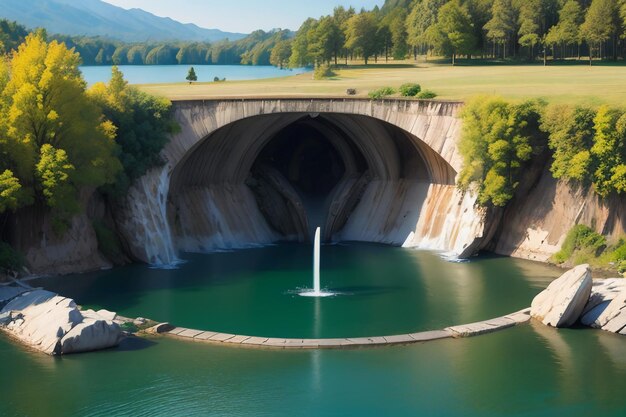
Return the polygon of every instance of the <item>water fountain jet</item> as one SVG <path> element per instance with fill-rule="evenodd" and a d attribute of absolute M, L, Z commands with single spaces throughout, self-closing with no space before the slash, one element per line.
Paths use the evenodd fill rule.
<path fill-rule="evenodd" d="M 321 230 L 318 226 L 315 233 L 314 245 L 313 264 L 313 291 L 307 289 L 298 295 L 309 297 L 326 297 L 331 296 L 336 294 L 330 292 L 322 291 L 320 281 L 320 254 L 321 240 L 320 236 Z"/>

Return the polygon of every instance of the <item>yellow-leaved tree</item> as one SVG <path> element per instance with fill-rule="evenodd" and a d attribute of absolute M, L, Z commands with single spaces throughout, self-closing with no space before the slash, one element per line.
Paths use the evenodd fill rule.
<path fill-rule="evenodd" d="M 79 190 L 83 187 L 97 187 L 113 182 L 122 166 L 115 155 L 115 131 L 111 124 L 103 119 L 102 110 L 86 95 L 86 84 L 79 71 L 80 57 L 73 49 L 68 49 L 65 44 L 54 41 L 47 43 L 44 32 L 36 32 L 29 35 L 0 72 L 0 133 L 3 149 L 0 161 L 11 174 L 4 174 L 7 179 L 18 178 L 21 194 L 18 205 L 38 204 L 52 207 L 56 220 L 66 221 L 80 209 Z"/>

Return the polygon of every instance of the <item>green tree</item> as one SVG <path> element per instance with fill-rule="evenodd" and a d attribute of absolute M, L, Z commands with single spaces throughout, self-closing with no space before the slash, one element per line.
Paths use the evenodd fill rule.
<path fill-rule="evenodd" d="M 478 185 L 478 202 L 483 205 L 504 206 L 514 195 L 525 162 L 531 159 L 532 155 L 542 151 L 542 136 L 539 131 L 539 104 L 534 102 L 526 102 L 516 105 L 510 104 L 497 97 L 479 97 L 466 104 L 462 112 L 463 130 L 459 147 L 464 163 L 459 178 L 459 188 L 466 190 L 473 184 Z"/>
<path fill-rule="evenodd" d="M 446 0 L 422 0 L 414 3 L 406 20 L 407 39 L 407 43 L 414 48 L 414 54 L 416 55 L 419 48 L 429 44 L 428 40 L 427 32 L 429 28 L 437 23 L 437 17 L 439 9 L 446 3 Z"/>
<path fill-rule="evenodd" d="M 559 20 L 557 24 L 550 29 L 546 37 L 546 43 L 552 45 L 560 45 L 563 47 L 569 45 L 576 45 L 580 46 L 581 41 L 580 28 L 584 20 L 584 16 L 582 8 L 577 0 L 567 0 L 563 5 L 559 12 Z"/>
<path fill-rule="evenodd" d="M 522 47 L 528 48 L 530 61 L 534 58 L 534 49 L 536 45 L 540 43 L 542 39 L 541 26 L 541 22 L 544 16 L 543 4 L 543 0 L 526 0 L 521 2 L 519 20 L 520 27 L 518 33 L 519 37 L 518 42 Z"/>
<path fill-rule="evenodd" d="M 484 26 L 487 38 L 493 43 L 494 47 L 493 55 L 496 56 L 496 45 L 501 45 L 503 48 L 503 58 L 506 58 L 507 54 L 507 46 L 510 41 L 511 37 L 515 33 L 517 16 L 515 9 L 513 6 L 512 0 L 494 0 L 491 11 L 492 17 Z"/>
<path fill-rule="evenodd" d="M 549 146 L 553 151 L 553 161 L 551 165 L 551 172 L 555 178 L 590 183 L 592 175 L 592 163 L 590 149 L 593 144 L 595 111 L 588 108 L 565 105 L 551 105 L 546 108 L 541 119 L 541 129 L 549 135 Z"/>
<path fill-rule="evenodd" d="M 4 172 L 0 173 L 0 214 L 8 210 L 16 210 L 21 203 L 21 198 L 20 193 L 21 189 L 21 185 L 18 178 L 16 178 L 11 170 L 6 169 Z"/>
<path fill-rule="evenodd" d="M 591 148 L 591 154 L 595 161 L 596 168 L 594 174 L 594 186 L 597 193 L 601 196 L 605 197 L 614 192 L 620 193 L 626 191 L 626 115 L 616 109 L 612 109 L 607 106 L 603 106 L 598 109 L 594 122 L 595 133 L 593 146 Z"/>
<path fill-rule="evenodd" d="M 439 31 L 443 34 L 442 47 L 443 51 L 452 57 L 452 65 L 455 65 L 457 54 L 470 54 L 475 46 L 475 41 L 471 19 L 467 8 L 463 6 L 459 0 L 452 0 L 439 9 L 438 20 Z"/>
<path fill-rule="evenodd" d="M 585 39 L 589 47 L 589 63 L 592 64 L 594 49 L 600 51 L 602 44 L 610 39 L 617 29 L 616 25 L 617 11 L 617 5 L 616 0 L 593 0 L 585 16 L 585 20 L 580 29 L 582 38 Z"/>
<path fill-rule="evenodd" d="M 174 120 L 170 101 L 164 98 L 149 95 L 127 84 L 118 68 L 113 66 L 111 79 L 108 84 L 96 83 L 89 91 L 89 95 L 103 110 L 105 116 L 111 122 L 110 129 L 116 131 L 117 155 L 124 170 L 117 170 L 115 183 L 106 187 L 106 191 L 113 196 L 119 196 L 123 195 L 132 182 L 143 175 L 151 168 L 163 164 L 160 153 L 169 139 L 170 135 L 178 131 L 179 127 Z"/>
<path fill-rule="evenodd" d="M 347 48 L 355 51 L 361 55 L 367 65 L 370 57 L 376 53 L 377 41 L 377 25 L 374 16 L 371 12 L 362 11 L 362 12 L 351 17 L 347 23 L 346 43 Z"/>
<path fill-rule="evenodd" d="M 28 36 L 10 60 L 11 75 L 2 91 L 0 107 L 0 119 L 6 128 L 3 140 L 5 152 L 3 159 L 8 161 L 14 177 L 18 179 L 25 196 L 34 196 L 36 203 L 51 207 L 56 218 L 64 222 L 80 208 L 77 192 L 83 187 L 96 187 L 113 182 L 121 167 L 114 155 L 115 145 L 109 124 L 102 121 L 100 109 L 90 101 L 85 92 L 85 83 L 78 68 L 80 58 L 77 54 L 56 41 L 46 42 L 43 34 L 36 33 Z M 28 197 L 21 201 L 26 204 L 33 200 Z"/>
<path fill-rule="evenodd" d="M 292 46 L 292 40 L 283 40 L 277 43 L 272 49 L 270 56 L 270 63 L 275 66 L 281 68 L 281 69 L 288 65 L 291 54 Z"/>
<path fill-rule="evenodd" d="M 302 67 L 312 65 L 314 61 L 310 54 L 309 41 L 311 32 L 315 29 L 317 23 L 316 19 L 308 18 L 301 26 L 295 36 L 292 43 L 292 51 L 289 63 L 291 67 Z"/>
<path fill-rule="evenodd" d="M 186 77 L 186 80 L 189 81 L 190 84 L 198 80 L 196 73 L 193 67 L 190 67 L 190 68 Z"/>

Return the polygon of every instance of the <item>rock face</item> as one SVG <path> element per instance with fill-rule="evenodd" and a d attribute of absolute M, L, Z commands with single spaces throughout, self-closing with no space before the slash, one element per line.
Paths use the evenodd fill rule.
<path fill-rule="evenodd" d="M 589 265 L 579 265 L 561 276 L 550 284 L 545 290 L 535 297 L 531 306 L 531 316 L 546 325 L 556 327 L 567 327 L 572 325 L 578 320 L 586 305 L 591 295 L 592 283 L 591 273 Z"/>
<path fill-rule="evenodd" d="M 47 354 L 57 355 L 97 350 L 116 346 L 122 338 L 122 332 L 118 325 L 92 311 L 87 311 L 82 314 L 73 300 L 48 291 L 40 290 L 34 290 L 18 296 L 9 302 L 0 312 L 0 316 L 5 317 L 0 323 L 0 328 L 6 331 L 24 343 Z"/>
<path fill-rule="evenodd" d="M 568 231 L 576 224 L 592 225 L 597 232 L 616 240 L 626 234 L 626 196 L 612 196 L 602 200 L 592 189 L 576 188 L 567 182 L 555 180 L 547 167 L 541 174 L 538 182 L 525 193 L 522 198 L 516 199 L 506 210 L 501 222 L 499 232 L 494 240 L 493 250 L 499 254 L 544 262 L 559 251 Z"/>

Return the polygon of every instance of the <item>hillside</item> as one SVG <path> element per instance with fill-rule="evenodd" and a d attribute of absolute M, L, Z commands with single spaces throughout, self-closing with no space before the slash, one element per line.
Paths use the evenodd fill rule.
<path fill-rule="evenodd" d="M 193 24 L 183 24 L 172 19 L 159 17 L 139 9 L 126 10 L 99 0 L 3 0 L 0 9 L 0 17 L 16 21 L 30 28 L 42 27 L 52 34 L 99 36 L 108 37 L 128 42 L 158 41 L 169 40 L 204 41 L 216 41 L 226 39 L 235 40 L 243 38 L 245 34 L 223 32 L 216 29 L 205 29 Z"/>

